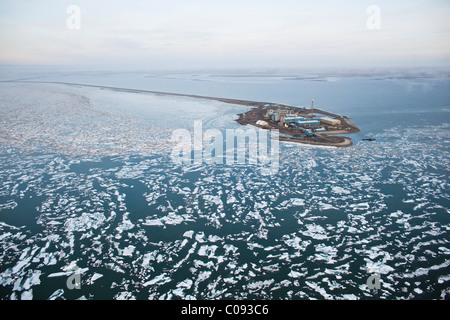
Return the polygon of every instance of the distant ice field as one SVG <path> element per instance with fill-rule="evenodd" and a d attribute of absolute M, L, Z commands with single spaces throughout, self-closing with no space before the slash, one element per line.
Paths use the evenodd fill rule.
<path fill-rule="evenodd" d="M 157 152 L 170 152 L 170 139 L 173 131 L 180 128 L 193 129 L 194 121 L 201 121 L 205 130 L 209 128 L 225 129 L 239 127 L 235 120 L 238 113 L 245 112 L 248 108 L 215 101 L 140 93 L 125 93 L 108 89 L 90 88 L 57 84 L 19 83 L 0 83 L 1 111 L 0 140 L 3 144 L 29 151 L 43 152 L 54 151 L 62 154 L 83 155 L 95 154 L 109 156 L 122 154 L 147 155 Z"/>

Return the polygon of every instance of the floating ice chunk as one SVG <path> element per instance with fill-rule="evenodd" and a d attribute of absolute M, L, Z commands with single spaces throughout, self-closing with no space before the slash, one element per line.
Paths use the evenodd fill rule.
<path fill-rule="evenodd" d="M 289 277 L 294 278 L 299 278 L 305 276 L 305 274 L 303 273 L 291 270 L 288 275 Z"/>
<path fill-rule="evenodd" d="M 59 289 L 55 291 L 48 299 L 49 300 L 55 300 L 60 297 L 64 294 L 64 290 L 63 289 Z"/>
<path fill-rule="evenodd" d="M 323 211 L 333 209 L 338 209 L 330 204 L 327 204 L 320 201 L 318 204 L 319 206 L 319 210 Z"/>
<path fill-rule="evenodd" d="M 399 217 L 404 214 L 403 213 L 401 210 L 397 210 L 397 211 L 390 214 L 390 217 L 398 218 Z"/>
<path fill-rule="evenodd" d="M 243 184 L 241 184 L 243 183 L 239 181 L 238 183 L 237 181 L 235 188 L 236 190 L 241 192 L 245 192 L 245 188 Z"/>
<path fill-rule="evenodd" d="M 121 292 L 114 296 L 115 301 L 116 300 L 137 300 L 131 292 Z"/>
<path fill-rule="evenodd" d="M 419 288 L 414 288 L 414 292 L 418 294 L 422 294 L 423 292 L 424 291 Z"/>
<path fill-rule="evenodd" d="M 71 271 L 74 270 L 77 266 L 77 261 L 75 260 L 71 262 L 70 263 L 70 264 L 62 268 L 63 271 L 69 271 L 67 270 Z"/>
<path fill-rule="evenodd" d="M 199 249 L 198 251 L 198 255 L 202 256 L 206 256 L 206 257 L 210 258 L 214 257 L 215 251 L 217 250 L 218 246 L 214 245 L 208 246 L 210 245 L 202 245 Z"/>
<path fill-rule="evenodd" d="M 219 283 L 220 280 L 221 282 L 221 277 L 217 278 L 219 279 L 214 280 L 210 283 L 207 286 L 207 294 L 208 298 L 212 299 L 217 298 L 226 291 L 227 291 L 227 288 L 221 289 L 223 290 L 218 290 L 217 287 Z"/>
<path fill-rule="evenodd" d="M 183 235 L 183 237 L 189 238 L 192 239 L 194 232 L 193 230 L 188 230 L 190 231 L 186 231 Z"/>
<path fill-rule="evenodd" d="M 141 177 L 144 173 L 145 166 L 144 168 L 133 166 L 131 167 L 124 167 L 122 168 L 117 172 L 114 174 L 120 179 L 137 179 Z M 121 194 L 120 196 L 117 191 L 116 197 L 117 196 L 118 196 L 118 200 L 122 202 L 123 198 Z"/>
<path fill-rule="evenodd" d="M 33 286 L 38 285 L 42 282 L 40 281 L 41 271 L 39 270 L 37 270 L 33 272 L 33 273 L 30 277 L 26 279 L 23 285 L 23 288 L 26 290 L 30 289 Z"/>
<path fill-rule="evenodd" d="M 265 246 L 264 251 L 271 251 L 273 250 L 278 249 L 282 246 L 280 245 L 276 245 L 278 246 L 272 246 L 266 247 Z"/>
<path fill-rule="evenodd" d="M 154 261 L 156 258 L 157 253 L 158 251 L 156 250 L 149 253 L 147 253 L 143 256 L 143 260 L 142 265 L 144 268 L 151 269 L 150 265 L 150 261 Z"/>
<path fill-rule="evenodd" d="M 117 199 L 119 202 L 123 202 L 125 200 L 125 196 L 127 195 L 123 194 L 120 194 L 118 190 L 115 190 L 114 194 L 117 198 Z M 128 169 L 130 168 L 126 167 L 124 168 Z"/>
<path fill-rule="evenodd" d="M 79 231 L 85 231 L 91 229 L 96 229 L 100 227 L 104 222 L 106 218 L 103 213 L 88 213 L 84 212 L 80 217 L 68 218 L 65 223 L 65 227 L 66 231 L 70 232 Z"/>
<path fill-rule="evenodd" d="M 359 231 L 357 228 L 353 227 L 349 227 L 347 231 L 349 233 L 355 234 L 360 232 Z"/>
<path fill-rule="evenodd" d="M 47 276 L 48 277 L 50 278 L 57 277 L 69 276 L 72 275 L 73 272 L 55 272 L 57 273 L 52 273 Z"/>
<path fill-rule="evenodd" d="M 223 204 L 223 203 L 220 197 L 221 196 L 215 196 L 207 194 L 204 194 L 203 197 L 206 201 L 211 202 L 218 206 L 224 205 Z"/>
<path fill-rule="evenodd" d="M 77 269 L 75 268 L 74 270 L 61 272 L 52 273 L 47 276 L 47 277 L 51 278 L 56 277 L 60 277 L 69 276 L 75 273 L 78 274 L 82 274 L 88 271 L 90 269 L 86 268 L 81 268 Z"/>
<path fill-rule="evenodd" d="M 110 269 L 116 272 L 118 272 L 124 274 L 125 274 L 125 271 L 117 265 L 113 263 L 106 263 L 105 266 Z"/>
<path fill-rule="evenodd" d="M 267 207 L 268 206 L 268 202 L 266 201 L 259 201 L 261 202 L 257 202 L 254 204 L 254 208 L 257 209 L 263 209 Z"/>
<path fill-rule="evenodd" d="M 325 289 L 319 286 L 318 283 L 308 281 L 304 282 L 310 287 L 320 294 L 326 299 L 328 300 L 332 300 L 333 298 L 333 296 L 327 293 Z"/>
<path fill-rule="evenodd" d="M 22 277 L 19 278 L 15 280 L 17 281 L 14 282 L 13 291 L 21 291 L 23 290 L 23 286 L 21 285 L 22 279 Z"/>
<path fill-rule="evenodd" d="M 26 256 L 26 253 L 29 251 L 27 250 L 23 252 L 17 263 L 12 269 L 12 273 L 15 274 L 16 274 L 24 268 L 30 265 L 30 262 L 32 258 L 32 256 Z M 24 258 L 24 254 L 25 252 L 25 256 Z M 29 249 L 28 247 L 27 249 Z"/>
<path fill-rule="evenodd" d="M 295 236 L 294 238 L 286 239 L 282 240 L 286 243 L 285 244 L 295 249 L 300 251 L 304 251 L 309 244 L 311 244 L 311 241 L 307 240 L 308 241 L 301 241 L 303 240 L 299 237 Z"/>
<path fill-rule="evenodd" d="M 184 299 L 185 297 L 184 288 L 176 288 L 178 289 L 174 289 L 171 291 L 173 295 L 177 296 Z"/>
<path fill-rule="evenodd" d="M 53 225 L 51 226 L 60 225 L 62 224 L 62 223 L 58 221 L 52 220 L 46 223 L 49 225 Z"/>
<path fill-rule="evenodd" d="M 230 277 L 227 278 L 223 278 L 223 281 L 226 283 L 231 284 L 235 284 L 239 281 L 234 278 Z"/>
<path fill-rule="evenodd" d="M 130 245 L 125 248 L 125 249 L 119 251 L 122 251 L 118 254 L 122 256 L 126 256 L 130 257 L 132 256 L 134 251 L 136 247 L 132 245 Z"/>
<path fill-rule="evenodd" d="M 6 232 L 8 233 L 5 233 L 1 235 L 0 236 L 0 241 L 2 241 L 7 238 L 12 236 L 12 233 L 10 232 Z"/>
<path fill-rule="evenodd" d="M 183 239 L 181 242 L 181 243 L 178 248 L 178 250 L 180 250 L 189 242 L 188 239 Z M 181 241 L 179 240 L 175 241 L 178 243 Z"/>
<path fill-rule="evenodd" d="M 116 229 L 119 233 L 123 233 L 121 232 L 126 231 L 133 229 L 134 228 L 134 224 L 130 221 L 128 217 L 129 213 L 130 212 L 127 212 L 123 214 L 122 222 L 121 223 Z"/>
<path fill-rule="evenodd" d="M 10 225 L 4 222 L 0 221 L 0 227 L 5 227 L 9 228 L 13 230 L 20 230 L 20 228 Z M 0 235 L 0 240 L 2 239 Z"/>
<path fill-rule="evenodd" d="M 317 162 L 313 159 L 308 159 L 302 162 L 302 166 L 306 169 L 310 169 L 314 168 L 318 166 Z"/>
<path fill-rule="evenodd" d="M 373 179 L 371 178 L 366 174 L 362 176 L 357 177 L 362 181 L 365 182 L 373 181 Z"/>
<path fill-rule="evenodd" d="M 238 203 L 238 199 L 237 201 L 236 197 L 232 196 L 229 196 L 227 199 L 227 204 Z"/>
<path fill-rule="evenodd" d="M 248 242 L 247 245 L 250 250 L 254 250 L 256 248 L 263 249 L 264 247 L 260 244 L 258 243 Z"/>
<path fill-rule="evenodd" d="M 93 283 L 98 279 L 99 279 L 104 276 L 102 275 L 104 274 L 95 273 L 94 274 L 91 279 L 90 282 Z"/>
<path fill-rule="evenodd" d="M 226 252 L 224 253 L 226 254 L 231 251 L 231 252 L 236 253 L 236 251 L 239 249 L 233 245 L 229 244 L 224 244 L 224 246 L 223 246 Z"/>
<path fill-rule="evenodd" d="M 144 223 L 142 223 L 142 225 L 147 226 L 164 226 L 164 224 L 161 219 L 146 219 Z"/>
<path fill-rule="evenodd" d="M 209 235 L 208 237 L 208 241 L 211 242 L 217 242 L 222 240 L 222 238 L 216 235 Z"/>
<path fill-rule="evenodd" d="M 205 242 L 204 237 L 205 236 L 203 232 L 200 232 L 195 235 L 195 240 L 200 243 L 201 243 Z"/>
<path fill-rule="evenodd" d="M 366 268 L 367 272 L 371 274 L 373 273 L 388 274 L 394 271 L 394 268 L 391 267 L 381 262 L 377 262 L 367 261 Z"/>
<path fill-rule="evenodd" d="M 248 284 L 247 287 L 250 290 L 254 292 L 257 291 L 261 290 L 271 285 L 276 281 L 273 279 L 268 279 L 270 280 L 259 281 L 253 282 Z"/>
<path fill-rule="evenodd" d="M 190 288 L 192 287 L 193 283 L 194 282 L 190 279 L 185 279 L 185 280 L 177 284 L 177 288 L 191 289 Z"/>
<path fill-rule="evenodd" d="M 315 247 L 316 251 L 324 253 L 331 256 L 335 256 L 337 252 L 337 248 L 331 246 L 327 246 L 324 244 L 319 244 Z"/>
<path fill-rule="evenodd" d="M 276 264 L 273 264 L 265 266 L 262 267 L 262 270 L 269 272 L 274 273 L 280 270 L 280 268 L 279 263 L 274 263 Z"/>
<path fill-rule="evenodd" d="M 328 236 L 325 230 L 322 226 L 314 224 L 308 224 L 310 225 L 306 225 L 307 230 L 305 231 L 299 231 L 304 235 L 310 237 L 317 240 L 324 240 L 328 238 Z"/>
<path fill-rule="evenodd" d="M 172 212 L 165 216 L 160 218 L 152 219 L 151 219 L 147 217 L 145 221 L 142 225 L 147 226 L 161 226 L 165 227 L 165 225 L 178 225 L 184 222 L 185 221 L 184 217 L 176 214 L 177 213 Z"/>
<path fill-rule="evenodd" d="M 332 186 L 332 192 L 340 195 L 344 195 L 351 194 L 351 191 L 350 191 L 338 186 Z"/>
<path fill-rule="evenodd" d="M 352 211 L 359 210 L 368 210 L 370 207 L 369 203 L 365 202 L 363 203 L 350 204 L 352 205 L 348 206 L 354 210 Z"/>
<path fill-rule="evenodd" d="M 184 218 L 183 217 L 172 212 L 173 213 L 169 213 L 169 215 L 165 217 L 162 218 L 165 224 L 170 225 L 178 225 L 184 222 Z"/>
<path fill-rule="evenodd" d="M 401 275 L 405 278 L 414 278 L 420 276 L 427 275 L 430 271 L 435 270 L 444 269 L 449 267 L 450 265 L 450 260 L 448 260 L 438 265 L 434 265 L 428 268 L 419 268 L 410 273 L 405 273 Z"/>
<path fill-rule="evenodd" d="M 439 276 L 438 281 L 439 284 L 446 283 L 444 282 L 449 282 L 450 280 L 450 275 L 441 275 L 443 276 Z"/>
<path fill-rule="evenodd" d="M 196 288 L 199 284 L 200 283 L 210 278 L 210 277 L 212 273 L 211 271 L 202 271 L 198 276 L 195 282 L 195 284 Z"/>
<path fill-rule="evenodd" d="M 246 216 L 246 219 L 255 219 L 260 220 L 261 218 L 261 214 L 260 216 L 259 212 L 254 211 L 250 211 Z"/>
<path fill-rule="evenodd" d="M 292 198 L 291 201 L 291 205 L 294 206 L 303 206 L 305 205 L 305 201 L 304 199 L 296 198 Z"/>
<path fill-rule="evenodd" d="M 33 290 L 31 289 L 27 291 L 24 291 L 21 295 L 21 300 L 32 300 L 33 298 Z"/>
<path fill-rule="evenodd" d="M 0 203 L 0 211 L 7 210 L 11 210 L 15 209 L 18 205 L 16 201 L 10 200 L 5 203 Z"/>
<path fill-rule="evenodd" d="M 416 168 L 420 168 L 423 166 L 416 161 L 411 159 L 404 159 L 399 163 L 406 165 L 412 165 Z"/>
<path fill-rule="evenodd" d="M 328 264 L 332 264 L 336 263 L 336 260 L 332 259 L 335 258 L 338 250 L 335 247 L 327 246 L 323 244 L 318 244 L 315 248 L 318 253 L 315 254 L 315 259 L 318 260 L 323 260 L 327 262 Z"/>
<path fill-rule="evenodd" d="M 154 278 L 153 279 L 142 284 L 144 288 L 148 286 L 157 284 L 161 285 L 166 283 L 170 281 L 171 281 L 171 279 L 168 275 L 164 274 L 160 274 L 162 275 L 159 275 Z"/>

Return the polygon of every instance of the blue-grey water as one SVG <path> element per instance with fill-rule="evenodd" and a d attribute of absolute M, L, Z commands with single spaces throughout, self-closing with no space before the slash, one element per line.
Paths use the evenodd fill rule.
<path fill-rule="evenodd" d="M 447 73 L 389 73 L 372 75 L 333 72 L 325 73 L 166 72 L 65 72 L 3 69 L 0 86 L 0 298 L 7 299 L 439 299 L 450 297 L 449 201 L 450 79 Z M 248 107 L 205 100 L 116 91 L 106 88 L 86 87 L 82 84 L 181 93 L 308 106 L 314 97 L 317 108 L 348 116 L 362 131 L 351 135 L 353 146 L 339 149 L 280 144 L 280 167 L 274 175 L 263 175 L 256 165 L 175 164 L 170 157 L 170 136 L 178 128 L 192 129 L 194 121 L 201 120 L 205 128 L 234 129 L 241 127 L 233 120 Z M 70 289 L 66 283 L 79 273 L 80 289 Z M 370 277 L 379 279 L 379 286 L 371 287 Z M 373 142 L 361 141 L 366 137 L 376 138 Z"/>

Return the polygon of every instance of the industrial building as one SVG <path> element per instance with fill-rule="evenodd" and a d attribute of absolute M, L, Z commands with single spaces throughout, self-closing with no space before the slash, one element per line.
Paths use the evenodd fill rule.
<path fill-rule="evenodd" d="M 296 121 L 295 123 L 300 126 L 316 126 L 320 125 L 320 121 L 319 120 L 309 119 L 304 119 L 302 120 Z"/>
<path fill-rule="evenodd" d="M 319 118 L 319 121 L 324 124 L 336 126 L 341 124 L 341 122 L 340 120 L 327 117 L 321 117 L 323 118 Z"/>
<path fill-rule="evenodd" d="M 269 123 L 263 120 L 259 120 L 256 122 L 256 126 L 257 125 L 265 127 L 269 127 Z"/>
<path fill-rule="evenodd" d="M 325 116 L 320 117 L 313 114 L 314 108 L 313 106 L 314 102 L 312 102 L 311 110 L 304 109 L 296 112 L 291 109 L 283 107 L 275 107 L 269 108 L 265 114 L 265 118 L 277 124 L 282 127 L 290 128 L 303 131 L 307 137 L 320 136 L 324 137 L 319 133 L 326 133 L 332 127 L 341 126 L 341 120 L 336 118 Z"/>
<path fill-rule="evenodd" d="M 287 123 L 292 123 L 304 121 L 308 120 L 303 117 L 295 116 L 287 116 L 284 118 L 284 122 Z"/>
<path fill-rule="evenodd" d="M 276 122 L 279 122 L 280 120 L 281 115 L 278 113 L 273 113 L 272 114 L 271 113 L 269 117 L 272 121 Z"/>

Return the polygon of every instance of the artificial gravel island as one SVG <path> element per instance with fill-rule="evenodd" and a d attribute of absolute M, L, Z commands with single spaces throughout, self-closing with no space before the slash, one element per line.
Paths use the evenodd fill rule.
<path fill-rule="evenodd" d="M 277 104 L 270 104 L 260 105 L 251 109 L 247 112 L 239 115 L 237 122 L 243 125 L 252 125 L 264 129 L 271 130 L 276 129 L 280 132 L 279 140 L 306 144 L 339 147 L 344 147 L 351 146 L 352 142 L 350 138 L 342 136 L 334 136 L 338 134 L 346 134 L 355 133 L 360 131 L 358 127 L 350 121 L 348 117 L 335 114 L 315 108 L 314 108 L 314 99 L 311 108 L 296 107 Z"/>

